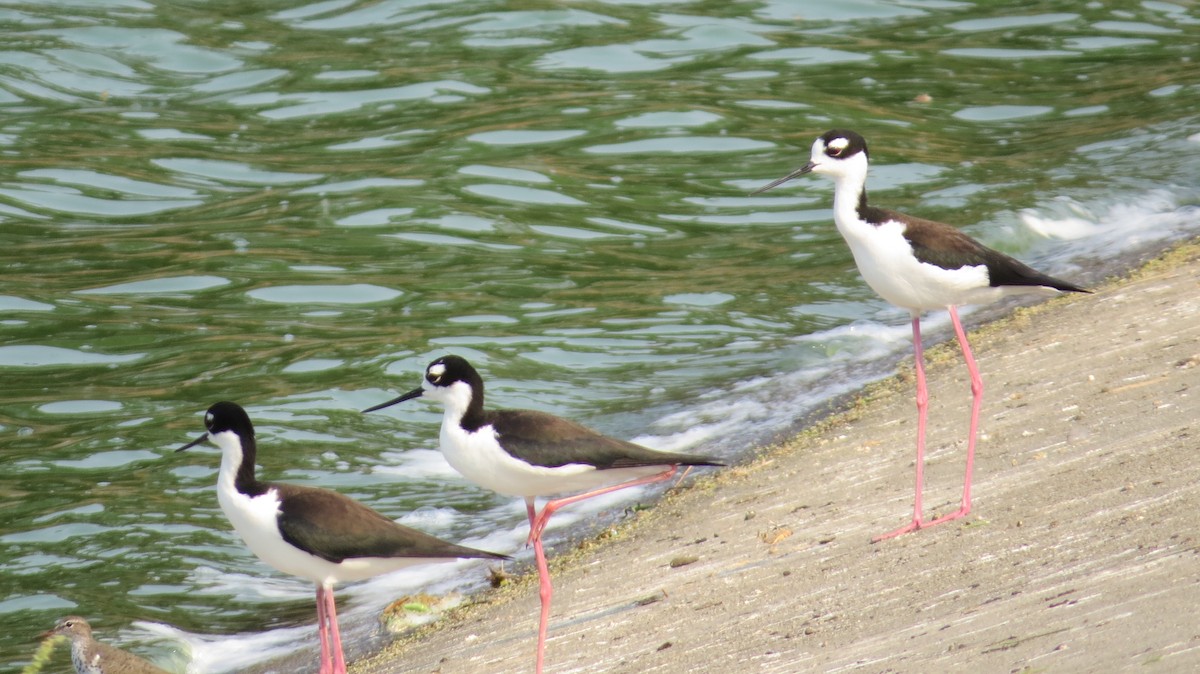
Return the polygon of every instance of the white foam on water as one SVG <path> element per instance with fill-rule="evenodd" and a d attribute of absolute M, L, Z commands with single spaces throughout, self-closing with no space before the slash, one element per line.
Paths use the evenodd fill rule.
<path fill-rule="evenodd" d="M 466 480 L 451 467 L 438 449 L 413 449 L 405 451 L 394 451 L 381 454 L 382 464 L 371 467 L 371 472 L 383 475 L 394 475 L 405 481 L 414 481 L 429 480 L 441 482 L 452 482 Z"/>
<path fill-rule="evenodd" d="M 190 657 L 186 671 L 190 674 L 217 674 L 225 672 L 236 672 L 263 662 L 292 655 L 301 644 L 306 645 L 315 640 L 315 607 L 314 603 L 314 624 L 266 631 L 224 636 L 194 634 L 159 623 L 137 622 L 137 626 L 183 644 Z"/>
<path fill-rule="evenodd" d="M 1026 209 L 1019 212 L 1020 221 L 1034 233 L 1043 237 L 1072 241 L 1070 249 L 1057 251 L 1059 257 L 1069 256 L 1075 264 L 1081 264 L 1089 258 L 1102 257 L 1118 257 L 1123 253 L 1153 244 L 1175 240 L 1196 232 L 1200 227 L 1200 205 L 1179 203 L 1181 196 L 1167 189 L 1155 189 L 1139 195 L 1135 198 L 1095 203 L 1083 203 L 1067 197 L 1059 197 L 1037 209 Z"/>

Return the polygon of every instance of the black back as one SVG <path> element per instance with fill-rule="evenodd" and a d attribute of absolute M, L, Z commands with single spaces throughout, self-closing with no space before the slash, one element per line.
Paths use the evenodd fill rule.
<path fill-rule="evenodd" d="M 494 427 L 502 447 L 512 455 L 530 464 L 547 467 L 557 467 L 569 464 L 584 464 L 593 466 L 600 470 L 649 466 L 687 465 L 692 466 L 723 466 L 724 462 L 708 457 L 657 451 L 632 443 L 607 436 L 572 421 L 542 412 L 518 409 L 489 411 L 483 414 L 484 422 Z"/>
<path fill-rule="evenodd" d="M 278 526 L 283 539 L 295 547 L 333 563 L 359 557 L 468 558 L 506 559 L 506 556 L 457 545 L 396 523 L 385 516 L 339 493 L 323 489 L 287 484 L 269 484 L 269 488 L 276 489 L 281 500 Z"/>

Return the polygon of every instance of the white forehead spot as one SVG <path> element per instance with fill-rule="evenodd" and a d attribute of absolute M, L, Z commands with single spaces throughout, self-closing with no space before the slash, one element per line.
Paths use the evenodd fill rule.
<path fill-rule="evenodd" d="M 428 368 L 428 375 L 435 377 L 440 377 L 445 374 L 446 370 L 446 366 L 442 363 L 435 363 Z"/>
<path fill-rule="evenodd" d="M 210 425 L 213 421 L 213 414 L 210 412 L 206 412 L 205 417 L 205 423 L 206 425 Z"/>
<path fill-rule="evenodd" d="M 849 144 L 849 139 L 839 137 L 834 139 L 829 143 L 828 147 L 835 150 L 840 151 L 845 149 Z"/>

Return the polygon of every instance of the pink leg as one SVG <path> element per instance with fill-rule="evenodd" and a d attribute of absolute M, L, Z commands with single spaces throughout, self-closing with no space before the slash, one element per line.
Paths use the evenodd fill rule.
<path fill-rule="evenodd" d="M 541 605 L 538 632 L 535 673 L 542 674 L 544 661 L 545 644 L 547 639 L 548 621 L 553 590 L 542 541 L 539 534 L 533 541 L 536 563 L 539 576 L 539 593 Z"/>
<path fill-rule="evenodd" d="M 532 545 L 535 538 L 534 531 L 537 518 L 535 504 L 535 497 L 526 497 L 525 499 L 527 510 L 527 514 L 530 526 L 529 534 L 526 541 L 526 545 Z"/>
<path fill-rule="evenodd" d="M 602 495 L 626 488 L 648 484 L 668 479 L 675 474 L 677 467 L 673 466 L 660 473 L 577 495 L 549 501 L 535 518 L 532 498 L 526 498 L 527 510 L 531 516 L 531 528 L 529 540 L 533 543 L 539 578 L 539 590 L 541 605 L 538 633 L 535 674 L 541 674 L 543 670 L 544 655 L 548 629 L 548 621 L 553 591 L 542 542 L 542 534 L 551 515 L 561 507 L 575 503 L 591 497 Z"/>
<path fill-rule="evenodd" d="M 918 314 L 913 314 L 912 325 L 915 359 L 916 391 L 916 401 L 918 413 L 917 436 L 917 446 L 914 509 L 912 520 L 904 526 L 891 532 L 874 537 L 871 542 L 877 542 L 915 531 L 923 526 L 921 521 L 923 508 L 922 501 L 924 473 L 924 459 L 928 398 L 923 359 L 923 349 L 920 332 L 920 319 Z"/>
<path fill-rule="evenodd" d="M 871 542 L 876 542 L 966 516 L 971 510 L 971 488 L 978 423 L 982 403 L 983 383 L 955 306 L 949 306 L 948 310 L 970 375 L 973 400 L 969 428 L 967 455 L 962 501 L 958 510 L 932 520 L 922 521 L 922 504 L 924 449 L 928 396 L 925 384 L 922 349 L 920 340 L 918 319 L 914 316 L 913 323 L 914 341 L 917 364 L 918 446 L 917 450 L 916 487 L 914 514 L 912 522 L 894 531 L 874 538 Z"/>
<path fill-rule="evenodd" d="M 971 389 L 973 398 L 969 429 L 967 456 L 962 499 L 960 507 L 957 511 L 928 522 L 923 526 L 931 526 L 939 523 L 964 517 L 971 511 L 971 489 L 977 432 L 982 400 L 983 383 L 966 336 L 955 307 L 951 306 L 949 310 L 955 330 L 971 379 Z"/>
<path fill-rule="evenodd" d="M 325 591 L 323 586 L 317 585 L 316 598 L 318 621 L 318 629 L 321 648 L 321 652 L 319 670 L 319 674 L 331 674 L 329 647 L 327 624 L 328 620 L 325 609 Z"/>
<path fill-rule="evenodd" d="M 332 674 L 346 674 L 346 667 L 337 616 L 335 594 L 332 587 L 325 587 L 325 597 L 327 605 L 326 611 L 328 618 L 330 633 L 332 664 Z"/>
<path fill-rule="evenodd" d="M 661 473 L 602 488 L 581 494 L 548 501 L 543 508 L 534 525 L 535 532 L 531 532 L 533 537 L 539 538 L 551 515 L 560 508 L 589 498 L 602 495 L 623 489 L 662 481 L 670 478 L 677 470 L 677 466 L 672 466 Z"/>

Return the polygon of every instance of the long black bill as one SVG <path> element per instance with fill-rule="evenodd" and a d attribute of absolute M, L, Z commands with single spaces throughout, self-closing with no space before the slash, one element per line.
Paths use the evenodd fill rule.
<path fill-rule="evenodd" d="M 783 177 L 772 182 L 752 192 L 751 196 L 765 192 L 786 182 L 810 172 L 815 168 L 816 164 L 810 161 L 807 164 Z"/>
<path fill-rule="evenodd" d="M 208 440 L 208 434 L 206 433 L 185 445 L 177 449 L 176 452 L 181 452 L 204 442 Z"/>
<path fill-rule="evenodd" d="M 423 388 L 417 388 L 396 398 L 378 405 L 363 410 L 362 413 L 368 413 L 382 409 L 411 399 L 417 398 L 422 396 L 424 392 Z"/>

